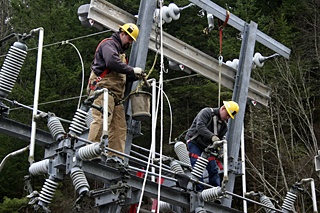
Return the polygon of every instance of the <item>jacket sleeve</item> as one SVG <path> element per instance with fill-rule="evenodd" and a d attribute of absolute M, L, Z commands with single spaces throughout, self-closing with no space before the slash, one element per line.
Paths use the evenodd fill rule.
<path fill-rule="evenodd" d="M 212 112 L 210 108 L 204 108 L 199 112 L 198 117 L 196 123 L 196 127 L 197 131 L 202 137 L 205 141 L 207 141 L 211 140 L 211 139 L 214 134 L 211 130 L 208 129 L 208 125 L 212 118 Z"/>
<path fill-rule="evenodd" d="M 101 50 L 100 50 L 104 60 L 107 68 L 112 71 L 118 72 L 124 74 L 129 74 L 134 75 L 133 67 L 132 67 L 121 61 L 117 48 L 114 42 L 105 42 L 105 43 L 101 48 Z"/>

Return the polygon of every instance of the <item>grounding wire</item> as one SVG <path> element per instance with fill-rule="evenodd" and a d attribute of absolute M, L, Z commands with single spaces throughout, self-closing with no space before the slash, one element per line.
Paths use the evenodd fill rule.
<path fill-rule="evenodd" d="M 150 163 L 153 151 L 155 151 L 155 144 L 153 143 L 151 143 L 151 145 L 148 160 L 146 171 L 146 172 L 142 186 L 141 191 L 141 193 L 138 206 L 137 209 L 137 213 L 139 213 L 141 207 L 143 195 L 144 194 L 145 186 L 148 175 Z M 156 109 L 155 116 L 154 120 L 156 121 L 157 119 L 159 106 L 161 90 L 161 87 L 157 87 L 159 88 L 157 98 Z M 160 163 L 159 173 L 161 171 L 162 162 L 161 153 L 159 153 Z M 155 131 L 157 123 L 155 121 L 155 126 L 153 130 L 151 131 Z M 159 180 L 158 183 L 160 183 L 161 178 L 160 173 L 158 179 Z M 162 133 L 162 128 L 161 131 Z M 161 74 L 160 75 L 161 77 Z"/>
<path fill-rule="evenodd" d="M 82 80 L 80 93 L 79 98 L 77 109 L 81 108 L 80 107 L 81 101 L 81 96 L 83 92 L 84 82 L 84 65 L 82 57 L 79 51 L 75 45 L 69 42 L 69 40 L 66 40 L 68 41 L 64 41 L 66 42 L 61 44 L 68 44 L 72 46 L 76 51 L 79 57 L 81 63 L 82 73 Z"/>
<path fill-rule="evenodd" d="M 80 96 L 75 96 L 73 97 L 62 99 L 57 100 L 53 101 L 50 101 L 38 104 L 39 105 L 44 105 L 54 103 L 65 101 L 73 100 L 74 99 L 78 99 L 79 97 Z M 27 105 L 29 106 L 23 105 L 25 106 L 17 107 L 12 109 L 8 109 L 11 111 L 25 108 L 32 107 L 34 106 L 32 105 Z M 12 101 L 8 99 L 3 99 L 5 100 L 13 103 L 14 105 L 15 103 L 15 101 Z M 83 95 L 82 97 L 81 95 L 80 98 L 87 97 L 87 95 Z M 21 105 L 20 103 L 19 105 Z"/>
<path fill-rule="evenodd" d="M 55 42 L 50 44 L 44 45 L 43 44 L 43 48 L 52 46 L 57 45 L 61 45 L 63 42 L 68 41 L 72 41 L 80 39 L 86 38 L 97 35 L 108 32 L 112 31 L 110 30 L 106 30 L 104 31 L 103 31 L 87 35 L 74 38 L 65 40 L 63 41 Z M 33 47 L 35 48 L 29 48 L 27 51 L 35 50 L 39 48 L 37 47 Z M 0 59 L 1 58 L 6 56 L 6 54 L 4 55 L 0 55 Z"/>
<path fill-rule="evenodd" d="M 147 164 L 145 175 L 142 186 L 141 191 L 141 193 L 138 206 L 137 209 L 137 213 L 139 213 L 141 207 L 142 201 L 143 196 L 145 188 L 147 177 L 148 177 L 149 169 L 151 162 L 150 162 L 151 160 L 152 152 L 154 144 L 152 142 L 151 145 L 148 159 Z"/>
<path fill-rule="evenodd" d="M 141 207 L 142 201 L 143 196 L 146 182 L 148 174 L 149 167 L 152 156 L 155 151 L 155 145 L 153 141 L 152 141 L 149 154 L 147 166 L 147 172 L 144 178 L 144 180 L 142 186 L 141 193 L 138 206 L 137 208 L 137 212 L 139 213 Z M 151 69 L 148 74 L 147 77 L 147 79 L 153 70 L 156 63 L 158 52 L 158 50 L 157 50 L 154 62 Z M 155 122 L 157 119 L 157 112 L 156 110 L 154 121 L 151 123 L 154 123 L 154 128 L 152 124 L 152 131 L 156 131 L 156 127 L 157 123 Z M 158 108 L 158 103 L 157 101 L 156 108 L 157 110 Z M 158 97 L 159 99 L 159 94 Z"/>
<path fill-rule="evenodd" d="M 9 102 L 12 104 L 22 106 L 18 108 L 23 108 L 28 109 L 32 111 L 33 110 L 33 106 L 28 106 L 20 103 L 14 100 L 13 101 L 5 98 L 3 98 L 1 99 Z M 56 117 L 61 121 L 65 122 L 66 123 L 71 123 L 73 122 L 59 117 L 58 116 L 54 116 Z M 37 112 L 37 113 L 48 114 L 38 109 Z"/>
<path fill-rule="evenodd" d="M 137 208 L 137 212 L 139 213 L 141 207 L 143 195 L 144 194 L 145 186 L 148 174 L 149 167 L 153 152 L 155 152 L 155 145 L 152 141 L 151 145 L 148 160 L 146 172 L 146 175 L 145 175 L 141 190 L 141 193 L 138 206 Z M 157 96 L 156 110 L 155 115 L 155 116 L 154 120 L 156 121 L 157 119 L 158 111 L 159 107 L 159 103 L 160 95 L 158 94 Z M 161 157 L 161 153 L 160 156 L 160 167 L 159 171 L 161 171 L 162 162 Z M 156 131 L 156 127 L 157 123 L 158 122 L 155 122 L 154 130 L 153 128 L 152 131 Z M 156 60 L 156 59 L 155 58 L 152 68 L 152 71 L 155 64 Z M 162 87 L 158 87 L 159 89 L 159 91 L 157 92 L 161 94 L 160 89 Z M 157 50 L 156 57 L 157 57 L 158 52 Z M 158 177 L 159 181 L 161 176 Z M 161 77 L 161 73 L 160 71 L 160 75 Z M 162 128 L 161 131 L 162 133 Z M 150 75 L 150 72 L 149 73 Z M 161 80 L 160 81 L 161 83 Z M 153 162 L 153 159 L 152 160 Z"/>
<path fill-rule="evenodd" d="M 170 102 L 168 97 L 165 92 L 158 87 L 156 88 L 159 88 L 159 91 L 162 91 L 163 94 L 166 98 L 168 104 L 170 115 L 170 124 L 169 139 L 169 145 L 171 141 L 172 131 L 172 122 L 173 124 L 172 117 L 172 110 Z"/>
<path fill-rule="evenodd" d="M 160 154 L 160 159 L 158 183 L 158 194 L 157 201 L 158 205 L 160 203 L 161 183 L 161 182 L 162 176 L 161 178 L 162 172 L 162 161 L 163 141 L 163 91 L 163 79 L 164 63 L 163 44 L 163 26 L 164 25 L 160 24 L 160 70 L 159 85 L 160 101 Z M 162 22 L 163 2 L 164 4 L 163 0 L 159 0 L 160 8 L 160 19 Z M 156 212 L 159 212 L 159 205 L 158 206 L 157 204 Z"/>
<path fill-rule="evenodd" d="M 200 76 L 200 74 L 194 74 L 192 75 L 184 76 L 175 78 L 169 79 L 162 81 L 165 83 L 172 81 L 179 80 L 186 78 L 194 77 L 195 76 Z"/>

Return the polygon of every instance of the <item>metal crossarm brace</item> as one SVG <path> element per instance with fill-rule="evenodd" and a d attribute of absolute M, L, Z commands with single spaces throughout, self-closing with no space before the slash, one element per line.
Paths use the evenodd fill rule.
<path fill-rule="evenodd" d="M 166 57 L 186 66 L 196 72 L 216 82 L 219 82 L 219 71 L 221 74 L 221 85 L 232 90 L 234 89 L 234 83 L 236 75 L 236 70 L 224 64 L 220 66 L 218 60 L 187 44 L 163 31 L 163 53 Z M 120 25 L 127 22 L 136 22 L 134 16 L 104 0 L 91 0 L 87 18 L 114 31 L 117 31 Z M 269 97 L 271 90 L 269 87 L 251 78 L 248 93 L 248 98 L 255 100 L 259 103 L 266 106 L 268 105 Z M 156 51 L 156 33 L 152 29 L 149 42 L 149 49 Z"/>
<path fill-rule="evenodd" d="M 291 51 L 290 49 L 277 41 L 258 30 L 257 31 L 256 40 L 265 46 L 278 53 L 284 57 L 288 59 Z M 218 5 L 211 1 L 207 0 L 190 0 L 192 3 L 200 7 L 213 15 L 221 20 L 225 20 L 226 18 L 226 10 L 222 8 Z M 247 23 L 236 16 L 232 14 L 230 14 L 230 16 L 228 20 L 228 24 L 233 27 L 242 32 L 244 31 L 244 28 Z"/>

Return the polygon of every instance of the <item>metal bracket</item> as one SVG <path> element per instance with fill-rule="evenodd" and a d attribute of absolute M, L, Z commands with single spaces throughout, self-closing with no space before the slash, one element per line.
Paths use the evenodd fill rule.
<path fill-rule="evenodd" d="M 236 175 L 243 175 L 242 170 L 242 166 L 241 161 L 234 160 L 234 158 L 229 158 L 228 168 L 228 172 L 229 171 Z"/>
<path fill-rule="evenodd" d="M 95 201 L 97 206 L 101 206 L 107 204 L 116 202 L 117 204 L 121 206 L 125 205 L 126 201 L 127 198 L 131 198 L 131 188 L 128 184 L 121 181 L 118 181 L 115 185 L 111 185 L 107 188 L 92 190 L 88 193 L 90 197 L 95 197 Z"/>
<path fill-rule="evenodd" d="M 9 107 L 4 104 L 1 102 L 0 103 L 0 115 L 5 116 L 7 117 L 9 114 Z"/>
<path fill-rule="evenodd" d="M 140 136 L 142 134 L 141 131 L 141 121 L 137 121 L 133 119 L 131 119 L 131 125 L 128 125 L 128 129 L 129 133 L 133 134 L 134 135 Z"/>

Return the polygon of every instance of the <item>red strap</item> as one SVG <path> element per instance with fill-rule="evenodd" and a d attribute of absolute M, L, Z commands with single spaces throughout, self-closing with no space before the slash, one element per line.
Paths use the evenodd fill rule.
<path fill-rule="evenodd" d="M 222 53 L 222 37 L 223 37 L 222 33 L 223 35 L 222 30 L 223 32 L 222 28 L 220 28 L 219 33 L 220 40 L 219 38 L 220 44 L 220 49 L 219 54 L 221 57 Z"/>
<path fill-rule="evenodd" d="M 103 73 L 99 76 L 97 76 L 96 80 L 92 82 L 92 85 L 89 78 L 88 84 L 91 91 L 92 89 L 93 91 L 96 90 L 97 86 L 97 83 L 102 80 L 105 75 L 109 73 L 109 69 L 107 69 L 103 71 Z"/>
<path fill-rule="evenodd" d="M 102 40 L 99 44 L 96 49 L 94 59 L 99 49 L 102 44 L 103 43 L 109 40 L 112 40 L 112 38 L 106 38 Z M 104 76 L 110 72 L 108 69 L 105 69 L 100 76 L 98 76 L 96 81 L 99 82 Z"/>
<path fill-rule="evenodd" d="M 101 75 L 97 77 L 97 82 L 99 82 L 104 76 L 110 72 L 109 69 L 105 69 L 101 74 Z"/>
<path fill-rule="evenodd" d="M 223 166 L 220 160 L 216 159 L 216 162 L 220 170 L 223 170 Z"/>
<path fill-rule="evenodd" d="M 189 156 L 193 158 L 198 159 L 200 157 L 198 155 L 193 153 L 189 153 Z"/>
<path fill-rule="evenodd" d="M 96 83 L 92 82 L 95 84 L 91 84 L 90 80 L 89 78 L 88 83 L 90 90 L 93 90 L 93 92 L 96 88 Z"/>
<path fill-rule="evenodd" d="M 227 9 L 226 11 L 226 18 L 223 24 L 221 24 L 219 19 L 218 18 L 219 25 L 219 29 L 220 45 L 220 57 L 222 54 L 222 37 L 223 33 L 222 32 L 223 30 L 226 26 L 228 22 L 230 15 L 230 13 Z"/>
<path fill-rule="evenodd" d="M 109 69 L 105 69 L 96 79 L 91 85 L 90 80 L 90 78 L 88 83 L 90 90 L 94 90 L 93 91 L 97 88 L 97 83 L 102 80 L 104 76 L 110 72 L 110 70 Z M 102 40 L 97 47 L 95 53 L 94 58 L 95 58 L 100 46 L 101 46 L 101 44 L 107 41 L 113 39 L 111 38 L 106 38 Z"/>
<path fill-rule="evenodd" d="M 96 86 L 98 82 L 100 82 L 104 77 L 106 75 L 110 72 L 110 70 L 106 68 L 96 79 L 93 83 L 94 84 L 90 84 L 90 78 L 88 84 L 89 84 L 89 88 L 92 90 L 95 90 L 97 86 Z M 101 45 L 103 43 L 109 40 L 112 40 L 112 38 L 106 38 L 102 40 L 99 44 L 96 49 L 94 59 L 96 56 L 97 51 L 98 53 L 99 48 Z M 128 64 L 128 60 L 126 60 L 127 65 Z"/>
<path fill-rule="evenodd" d="M 225 28 L 228 22 L 230 15 L 230 13 L 227 9 L 226 12 L 226 18 L 223 24 L 224 25 L 219 27 L 221 28 Z"/>
<path fill-rule="evenodd" d="M 222 169 L 223 171 L 223 166 L 220 161 L 221 160 L 216 159 L 216 157 L 212 156 L 208 158 L 208 161 L 212 161 L 215 160 L 217 164 L 217 165 L 221 171 Z M 193 158 L 197 159 L 200 157 L 198 155 L 193 153 L 189 153 L 189 156 Z"/>
<path fill-rule="evenodd" d="M 97 51 L 98 53 L 98 50 L 102 43 L 103 43 L 109 40 L 112 40 L 112 38 L 106 38 L 102 40 L 98 45 L 95 52 L 95 55 Z"/>
<path fill-rule="evenodd" d="M 220 161 L 220 160 L 217 159 L 213 156 L 212 156 L 208 158 L 208 162 L 209 161 L 215 160 L 217 164 L 217 165 L 221 171 L 222 169 L 223 171 L 223 166 Z"/>

